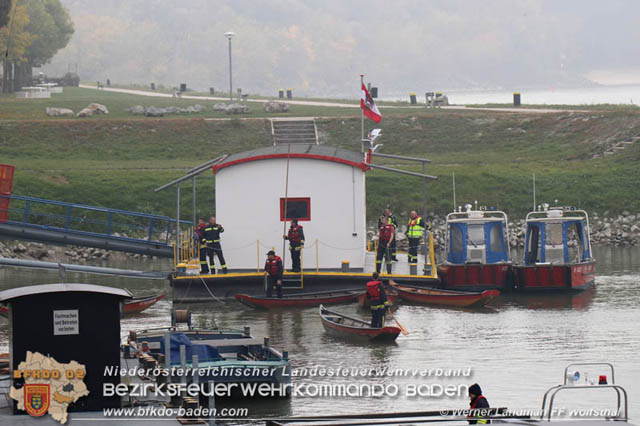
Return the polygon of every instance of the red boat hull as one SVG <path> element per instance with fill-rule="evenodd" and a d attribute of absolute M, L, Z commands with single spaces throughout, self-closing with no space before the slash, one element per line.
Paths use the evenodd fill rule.
<path fill-rule="evenodd" d="M 165 297 L 165 293 L 164 291 L 158 295 L 141 298 L 135 298 L 124 303 L 124 314 L 130 314 L 139 313 L 145 310 L 159 301 Z"/>
<path fill-rule="evenodd" d="M 395 341 L 401 331 L 398 327 L 388 326 L 376 329 L 372 328 L 363 328 L 344 326 L 328 320 L 324 317 L 321 317 L 323 325 L 327 333 L 332 336 L 344 339 L 356 341 Z"/>
<path fill-rule="evenodd" d="M 471 291 L 496 290 L 504 291 L 510 289 L 512 286 L 510 270 L 512 266 L 511 263 L 502 263 L 500 264 L 468 264 L 458 265 L 444 264 L 438 266 L 438 275 L 441 281 L 441 287 L 449 290 Z"/>
<path fill-rule="evenodd" d="M 487 290 L 480 292 L 464 292 L 430 288 L 419 288 L 392 284 L 394 288 L 402 299 L 412 302 L 422 304 L 452 307 L 477 307 L 484 306 L 496 297 L 500 295 L 500 291 L 496 290 Z"/>
<path fill-rule="evenodd" d="M 363 292 L 353 292 L 348 294 L 343 293 L 336 295 L 328 295 L 321 297 L 294 297 L 276 298 L 256 297 L 244 294 L 239 294 L 235 295 L 235 299 L 244 304 L 252 307 L 266 309 L 271 309 L 295 307 L 310 307 L 322 305 L 347 303 L 354 302 Z"/>
<path fill-rule="evenodd" d="M 516 285 L 517 291 L 527 292 L 534 291 L 579 291 L 587 289 L 595 284 L 595 261 L 582 262 L 582 263 L 563 265 L 520 265 L 514 266 Z"/>

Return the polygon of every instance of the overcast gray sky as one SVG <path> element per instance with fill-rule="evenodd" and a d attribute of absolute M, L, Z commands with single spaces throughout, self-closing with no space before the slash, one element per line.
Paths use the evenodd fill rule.
<path fill-rule="evenodd" d="M 640 83 L 640 0 L 377 0 L 357 1 L 335 0 L 302 1 L 284 0 L 61 0 L 70 10 L 76 30 L 71 42 L 45 69 L 50 75 L 59 74 L 78 64 L 82 80 L 106 80 L 124 83 L 156 83 L 174 86 L 183 81 L 193 88 L 228 88 L 228 44 L 222 33 L 233 30 L 237 34 L 233 41 L 234 85 L 252 93 L 273 94 L 280 88 L 293 88 L 297 94 L 350 97 L 357 93 L 359 74 L 364 73 L 384 94 L 393 95 L 413 91 L 486 88 L 512 90 L 518 89 L 587 86 L 591 79 L 603 83 Z"/>

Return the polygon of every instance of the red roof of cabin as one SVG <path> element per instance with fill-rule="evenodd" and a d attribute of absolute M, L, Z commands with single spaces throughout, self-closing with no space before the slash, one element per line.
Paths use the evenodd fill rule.
<path fill-rule="evenodd" d="M 364 161 L 364 154 L 343 149 L 324 145 L 297 145 L 292 144 L 290 154 L 287 145 L 272 146 L 230 155 L 222 162 L 213 166 L 212 169 L 214 174 L 221 169 L 239 164 L 255 161 L 284 158 L 300 158 L 334 162 L 352 166 L 360 169 L 366 171 L 367 167 Z"/>

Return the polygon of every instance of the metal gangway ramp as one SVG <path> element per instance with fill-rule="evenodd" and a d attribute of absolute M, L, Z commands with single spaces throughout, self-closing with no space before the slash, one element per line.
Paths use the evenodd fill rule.
<path fill-rule="evenodd" d="M 1 208 L 6 215 L 6 220 L 0 220 L 0 238 L 23 240 L 59 245 L 74 245 L 162 257 L 174 257 L 174 248 L 171 235 L 176 231 L 176 219 L 165 216 L 136 212 L 16 195 L 0 194 L 0 201 L 5 201 L 6 208 Z M 191 226 L 191 221 L 180 220 L 180 225 Z"/>

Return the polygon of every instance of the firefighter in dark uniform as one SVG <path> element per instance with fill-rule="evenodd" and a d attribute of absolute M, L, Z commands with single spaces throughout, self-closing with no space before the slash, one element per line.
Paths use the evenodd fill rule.
<path fill-rule="evenodd" d="M 291 256 L 292 260 L 292 272 L 301 272 L 301 264 L 300 260 L 301 256 L 301 251 L 304 245 L 305 239 L 303 230 L 302 226 L 298 224 L 298 219 L 292 219 L 288 234 L 283 236 L 285 240 L 289 240 Z"/>
<path fill-rule="evenodd" d="M 395 227 L 390 223 L 384 225 L 380 228 L 378 242 L 378 247 L 376 257 L 376 272 L 380 273 L 382 263 L 384 257 L 386 264 L 387 273 L 391 275 L 392 269 L 391 245 L 393 244 L 395 233 Z"/>
<path fill-rule="evenodd" d="M 488 424 L 492 422 L 488 419 L 487 419 L 490 406 L 486 398 L 482 395 L 482 391 L 479 385 L 476 383 L 470 386 L 468 391 L 470 400 L 470 412 L 468 416 L 468 424 Z M 480 410 L 475 412 L 474 410 Z"/>
<path fill-rule="evenodd" d="M 380 229 L 386 224 L 392 224 L 396 230 L 399 224 L 398 223 L 395 217 L 391 212 L 389 208 L 385 208 L 383 215 L 380 216 L 378 220 L 378 228 Z M 395 230 L 394 231 L 394 237 L 391 244 L 390 251 L 392 261 L 397 261 L 396 255 L 397 248 L 396 250 L 396 245 Z"/>
<path fill-rule="evenodd" d="M 423 234 L 423 230 L 427 228 L 422 217 L 418 216 L 416 211 L 411 211 L 407 229 L 407 235 L 409 243 L 408 260 L 409 265 L 417 265 L 418 261 L 418 252 L 420 245 L 420 240 Z"/>
<path fill-rule="evenodd" d="M 369 281 L 366 285 L 366 296 L 370 303 L 371 315 L 371 328 L 380 328 L 384 326 L 386 310 L 389 305 L 383 283 L 379 279 L 379 274 L 375 271 L 372 275 L 372 281 Z"/>
<path fill-rule="evenodd" d="M 199 244 L 199 248 L 200 270 L 201 274 L 209 274 L 209 266 L 207 260 L 208 250 L 203 238 L 203 231 L 207 224 L 204 219 L 205 218 L 200 218 L 197 226 L 195 230 L 195 236 Z"/>
<path fill-rule="evenodd" d="M 217 256 L 224 274 L 228 272 L 226 263 L 223 254 L 220 241 L 220 234 L 224 232 L 224 228 L 219 224 L 217 224 L 215 215 L 210 217 L 209 224 L 202 229 L 202 238 L 207 248 L 207 254 L 210 258 L 211 272 L 215 274 L 215 268 L 214 255 Z"/>
<path fill-rule="evenodd" d="M 267 297 L 272 297 L 273 288 L 275 286 L 278 298 L 282 298 L 282 281 L 284 268 L 283 267 L 282 259 L 272 250 L 267 253 L 268 257 L 265 264 L 265 275 L 267 279 L 267 288 L 266 293 Z"/>

